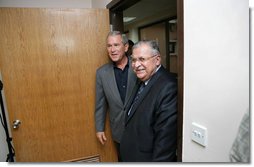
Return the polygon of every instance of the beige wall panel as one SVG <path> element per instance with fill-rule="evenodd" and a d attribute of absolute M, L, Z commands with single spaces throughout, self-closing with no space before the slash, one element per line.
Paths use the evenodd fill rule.
<path fill-rule="evenodd" d="M 157 23 L 159 24 L 155 24 L 148 27 L 143 28 L 140 30 L 140 34 L 141 40 L 156 40 L 158 42 L 159 46 L 159 47 L 161 54 L 162 65 L 166 68 L 166 38 L 165 23 Z"/>

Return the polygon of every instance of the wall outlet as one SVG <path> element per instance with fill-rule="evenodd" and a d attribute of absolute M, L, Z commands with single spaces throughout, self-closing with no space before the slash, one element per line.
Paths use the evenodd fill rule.
<path fill-rule="evenodd" d="M 207 128 L 202 126 L 203 125 L 196 124 L 198 123 L 193 122 L 192 125 L 192 137 L 191 139 L 195 142 L 203 146 L 207 146 Z"/>

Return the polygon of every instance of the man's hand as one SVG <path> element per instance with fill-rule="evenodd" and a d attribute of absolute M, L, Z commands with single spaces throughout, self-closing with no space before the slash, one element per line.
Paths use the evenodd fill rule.
<path fill-rule="evenodd" d="M 96 135 L 101 144 L 104 145 L 106 141 L 107 140 L 104 132 L 97 132 Z"/>

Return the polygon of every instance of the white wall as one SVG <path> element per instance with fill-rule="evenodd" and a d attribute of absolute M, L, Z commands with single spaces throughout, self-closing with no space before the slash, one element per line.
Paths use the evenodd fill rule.
<path fill-rule="evenodd" d="M 254 61 L 253 56 L 254 56 L 253 52 L 254 46 L 254 31 L 253 33 L 254 25 L 254 0 L 249 0 L 250 14 L 250 57 L 252 57 L 251 60 L 251 65 L 253 66 Z M 252 69 L 254 68 L 252 66 L 251 69 L 252 67 L 251 72 L 251 78 L 250 83 L 253 83 L 254 74 Z M 250 136 L 253 140 L 253 128 L 254 127 L 250 126 L 251 132 L 250 131 L 251 136 Z M 251 154 L 251 160 L 253 163 L 253 159 L 254 155 L 252 151 Z M 253 104 L 254 100 L 252 97 L 250 102 L 251 104 L 252 106 Z M 253 114 L 251 113 L 250 112 L 251 118 L 250 120 L 253 120 Z M 253 141 L 251 145 L 251 150 L 253 151 Z M 251 89 L 250 93 L 253 95 L 253 89 Z M 249 124 L 252 125 L 252 123 Z"/>
<path fill-rule="evenodd" d="M 106 8 L 106 5 L 110 2 L 112 1 L 110 0 L 91 0 L 92 6 L 92 8 Z"/>
<path fill-rule="evenodd" d="M 134 43 L 138 42 L 139 39 L 138 38 L 139 34 L 138 36 L 138 28 L 133 28 L 129 30 L 129 33 L 128 38 L 132 40 Z"/>
<path fill-rule="evenodd" d="M 6 161 L 7 157 L 8 152 L 9 153 L 7 144 L 6 139 L 6 134 L 2 125 L 2 123 L 0 123 L 0 162 L 2 162 Z M 4 93 L 4 84 L 3 86 L 3 90 L 1 92 L 4 105 L 5 107 L 6 105 L 6 103 Z M 8 112 L 6 108 L 5 111 L 6 120 L 8 123 L 9 118 L 8 117 Z M 0 113 L 2 121 L 3 121 L 3 114 L 2 114 L 3 112 L 0 106 Z M 1 69 L 0 72 L 0 80 L 2 81 Z M 9 129 L 9 134 L 11 133 Z"/>
<path fill-rule="evenodd" d="M 249 17 L 248 0 L 184 0 L 184 96 L 183 157 L 183 162 L 229 162 L 229 152 L 236 134 L 242 117 L 249 107 Z M 193 121 L 207 128 L 208 132 L 208 142 L 206 147 L 201 146 L 191 140 L 191 125 Z"/>

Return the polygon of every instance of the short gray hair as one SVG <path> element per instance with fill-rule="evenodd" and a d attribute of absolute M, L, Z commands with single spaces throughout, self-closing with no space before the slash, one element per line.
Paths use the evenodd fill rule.
<path fill-rule="evenodd" d="M 107 36 L 107 40 L 109 36 L 113 36 L 120 35 L 122 38 L 122 43 L 125 44 L 123 45 L 128 44 L 128 39 L 125 34 L 123 34 L 119 31 L 110 31 Z"/>
<path fill-rule="evenodd" d="M 132 50 L 133 50 L 141 46 L 142 45 L 146 45 L 150 47 L 152 52 L 153 56 L 160 54 L 159 46 L 158 45 L 157 41 L 153 40 L 142 40 L 134 44 L 133 48 L 132 46 Z"/>

